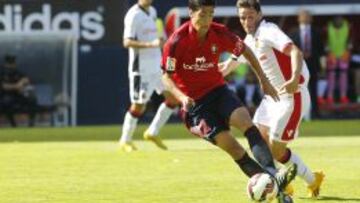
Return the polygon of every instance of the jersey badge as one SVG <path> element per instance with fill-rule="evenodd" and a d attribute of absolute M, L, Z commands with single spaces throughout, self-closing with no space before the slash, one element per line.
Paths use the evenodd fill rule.
<path fill-rule="evenodd" d="M 216 54 L 218 51 L 218 46 L 217 48 L 216 44 L 212 44 L 211 48 L 212 54 Z"/>
<path fill-rule="evenodd" d="M 166 71 L 170 72 L 174 72 L 176 68 L 176 60 L 175 58 L 167 57 L 166 66 Z"/>

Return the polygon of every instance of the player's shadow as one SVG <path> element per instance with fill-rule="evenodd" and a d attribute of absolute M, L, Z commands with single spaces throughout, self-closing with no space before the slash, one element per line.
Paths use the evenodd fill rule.
<path fill-rule="evenodd" d="M 352 201 L 356 202 L 360 202 L 360 198 L 352 198 L 332 196 L 322 196 L 315 200 L 318 201 L 326 201 L 343 202 Z M 306 198 L 303 197 L 299 199 L 303 199 L 312 200 L 311 198 Z"/>

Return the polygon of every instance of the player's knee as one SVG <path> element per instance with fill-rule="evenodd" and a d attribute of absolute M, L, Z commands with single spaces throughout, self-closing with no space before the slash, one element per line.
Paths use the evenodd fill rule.
<path fill-rule="evenodd" d="M 170 107 L 171 106 L 175 106 L 175 107 L 181 103 L 169 92 L 168 91 L 164 91 L 163 94 L 165 98 L 165 102 L 164 100 L 165 104 L 166 104 Z"/>
<path fill-rule="evenodd" d="M 170 99 L 166 99 L 164 102 L 167 107 L 171 109 L 173 109 L 177 107 L 178 106 L 178 102 L 174 100 Z"/>
<path fill-rule="evenodd" d="M 249 128 L 254 125 L 248 112 L 246 108 L 244 107 L 242 107 L 237 109 L 231 114 L 230 121 L 230 125 L 231 125 L 239 129 L 244 132 Z"/>
<path fill-rule="evenodd" d="M 286 148 L 274 148 L 274 146 L 271 150 L 272 152 L 273 158 L 278 161 L 282 163 L 286 156 L 287 156 L 287 152 Z"/>
<path fill-rule="evenodd" d="M 132 104 L 129 110 L 130 113 L 135 117 L 141 117 L 143 114 L 146 108 L 145 105 L 136 104 Z"/>

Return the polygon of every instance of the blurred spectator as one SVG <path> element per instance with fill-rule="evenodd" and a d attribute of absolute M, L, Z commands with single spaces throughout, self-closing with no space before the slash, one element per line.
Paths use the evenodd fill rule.
<path fill-rule="evenodd" d="M 4 58 L 4 65 L 0 73 L 0 93 L 1 113 L 4 113 L 12 126 L 16 128 L 17 124 L 14 117 L 15 113 L 21 112 L 29 114 L 29 126 L 34 126 L 36 107 L 37 109 L 37 104 L 34 92 L 34 89 L 30 82 L 29 78 L 24 74 L 17 70 L 16 57 L 12 55 L 6 55 Z"/>
<path fill-rule="evenodd" d="M 302 51 L 307 65 L 310 72 L 310 76 L 309 87 L 311 98 L 311 115 L 313 118 L 319 116 L 318 107 L 318 102 L 322 102 L 320 96 L 318 99 L 317 89 L 318 85 L 319 73 L 321 70 L 320 62 L 320 58 L 324 53 L 324 48 L 318 29 L 312 25 L 312 17 L 310 12 L 302 9 L 298 14 L 298 20 L 299 26 L 290 36 L 294 42 Z"/>
<path fill-rule="evenodd" d="M 333 20 L 328 23 L 327 30 L 327 53 L 328 51 L 327 60 L 327 74 L 328 84 L 327 101 L 330 105 L 334 103 L 334 94 L 336 79 L 336 72 L 339 71 L 339 84 L 340 102 L 344 104 L 348 103 L 349 101 L 347 94 L 348 82 L 348 73 L 350 58 L 350 51 L 352 47 L 350 37 L 350 26 L 347 20 L 341 16 L 336 16 Z"/>

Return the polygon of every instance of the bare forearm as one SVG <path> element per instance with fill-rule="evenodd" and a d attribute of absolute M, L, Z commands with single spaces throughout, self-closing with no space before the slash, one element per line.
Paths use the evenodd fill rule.
<path fill-rule="evenodd" d="M 156 39 L 152 41 L 140 41 L 127 38 L 123 40 L 123 46 L 126 48 L 154 48 L 162 46 L 163 42 L 163 40 L 162 38 Z"/>
<path fill-rule="evenodd" d="M 290 54 L 291 60 L 292 74 L 292 78 L 290 79 L 294 80 L 299 81 L 302 69 L 303 61 L 303 57 L 302 53 L 297 47 L 293 46 L 293 47 Z"/>
<path fill-rule="evenodd" d="M 167 73 L 163 75 L 162 79 L 165 86 L 167 90 L 173 94 L 179 101 L 182 101 L 182 98 L 186 96 L 182 91 L 178 88 L 177 87 L 173 81 L 169 76 Z"/>
<path fill-rule="evenodd" d="M 125 48 L 150 48 L 151 43 L 149 42 L 135 40 L 129 39 L 124 39 L 124 40 L 123 44 Z"/>
<path fill-rule="evenodd" d="M 259 81 L 261 81 L 266 78 L 264 73 L 256 57 L 251 50 L 247 47 L 244 52 L 243 54 L 244 56 L 250 64 L 251 67 L 255 73 Z"/>
<path fill-rule="evenodd" d="M 240 62 L 233 60 L 235 59 L 230 58 L 228 59 L 224 62 L 219 64 L 219 69 L 223 76 L 225 77 L 227 76 L 235 70 L 240 64 Z"/>

